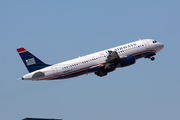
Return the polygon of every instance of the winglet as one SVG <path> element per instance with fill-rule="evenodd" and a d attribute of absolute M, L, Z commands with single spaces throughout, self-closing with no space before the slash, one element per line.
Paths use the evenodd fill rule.
<path fill-rule="evenodd" d="M 22 48 L 18 48 L 17 51 L 19 53 L 26 51 L 27 51 L 25 48 L 21 47 Z"/>

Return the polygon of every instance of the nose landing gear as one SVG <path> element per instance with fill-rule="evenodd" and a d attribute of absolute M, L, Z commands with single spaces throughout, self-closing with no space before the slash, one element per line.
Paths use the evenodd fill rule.
<path fill-rule="evenodd" d="M 156 55 L 156 53 L 146 53 L 145 55 L 144 53 L 144 58 L 147 58 L 151 60 L 152 61 L 156 60 L 155 59 L 155 57 L 152 57 Z"/>
<path fill-rule="evenodd" d="M 150 59 L 152 61 L 156 60 L 155 59 L 155 57 L 144 57 Z"/>
<path fill-rule="evenodd" d="M 150 58 L 152 62 L 153 61 L 155 60 L 155 57 L 152 57 Z"/>
<path fill-rule="evenodd" d="M 154 61 L 155 59 L 155 57 L 143 57 L 146 58 L 151 59 L 151 61 Z"/>

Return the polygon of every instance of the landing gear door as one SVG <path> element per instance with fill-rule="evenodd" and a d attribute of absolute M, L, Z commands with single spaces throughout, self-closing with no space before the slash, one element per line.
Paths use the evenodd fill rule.
<path fill-rule="evenodd" d="M 148 42 L 149 41 L 144 40 L 146 41 L 143 41 L 145 45 L 147 51 L 148 50 L 150 49 L 150 46 Z"/>

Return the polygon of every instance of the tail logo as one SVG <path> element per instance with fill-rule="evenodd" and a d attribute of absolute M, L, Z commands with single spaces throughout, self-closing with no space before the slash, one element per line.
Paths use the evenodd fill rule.
<path fill-rule="evenodd" d="M 35 59 L 33 58 L 31 58 L 27 60 L 26 61 L 27 66 L 29 66 L 35 64 L 36 64 Z"/>
<path fill-rule="evenodd" d="M 31 72 L 47 67 L 51 65 L 46 64 L 41 60 L 28 51 L 24 48 L 22 47 L 23 48 L 18 48 L 17 51 L 22 59 L 24 64 L 25 64 L 25 65 L 29 72 Z"/>

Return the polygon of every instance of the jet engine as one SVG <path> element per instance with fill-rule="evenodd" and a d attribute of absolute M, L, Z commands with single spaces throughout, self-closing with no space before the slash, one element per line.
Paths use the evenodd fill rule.
<path fill-rule="evenodd" d="M 136 60 L 137 59 L 133 56 L 129 56 L 127 57 L 122 59 L 117 63 L 117 67 L 125 67 L 130 65 L 135 64 Z"/>

